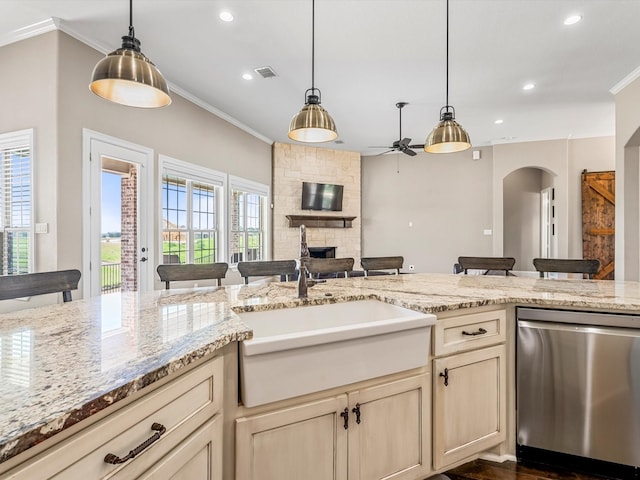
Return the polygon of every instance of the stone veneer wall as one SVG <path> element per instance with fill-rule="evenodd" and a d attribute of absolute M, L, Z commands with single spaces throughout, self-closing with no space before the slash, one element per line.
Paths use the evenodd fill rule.
<path fill-rule="evenodd" d="M 137 272 L 138 258 L 137 235 L 138 231 L 137 218 L 137 192 L 138 188 L 137 169 L 135 165 L 131 164 L 129 175 L 121 175 L 121 291 L 126 292 L 133 291 L 137 291 Z"/>
<path fill-rule="evenodd" d="M 273 259 L 290 259 L 299 257 L 299 228 L 289 228 L 286 215 L 341 216 L 356 216 L 351 228 L 307 228 L 307 243 L 309 247 L 336 246 L 336 257 L 351 257 L 355 258 L 354 269 L 360 269 L 361 243 L 361 157 L 359 153 L 298 145 L 275 143 L 273 147 L 272 173 L 273 217 Z M 313 211 L 301 210 L 302 181 L 344 185 L 342 212 Z"/>

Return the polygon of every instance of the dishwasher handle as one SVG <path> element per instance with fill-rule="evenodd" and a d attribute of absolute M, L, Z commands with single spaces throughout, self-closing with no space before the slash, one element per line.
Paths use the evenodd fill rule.
<path fill-rule="evenodd" d="M 583 326 L 591 325 L 596 326 L 614 327 L 640 329 L 640 316 L 636 315 L 608 313 L 574 311 L 564 310 L 557 310 L 537 308 L 517 308 L 517 318 L 518 322 L 526 320 L 567 324 L 573 324 Z"/>

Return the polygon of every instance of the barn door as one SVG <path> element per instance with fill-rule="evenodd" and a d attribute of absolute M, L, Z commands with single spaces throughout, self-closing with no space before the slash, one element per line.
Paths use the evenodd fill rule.
<path fill-rule="evenodd" d="M 594 278 L 601 279 L 614 279 L 615 211 L 615 171 L 587 173 L 585 169 L 582 174 L 583 254 L 583 258 L 592 258 L 600 260 L 601 268 Z"/>

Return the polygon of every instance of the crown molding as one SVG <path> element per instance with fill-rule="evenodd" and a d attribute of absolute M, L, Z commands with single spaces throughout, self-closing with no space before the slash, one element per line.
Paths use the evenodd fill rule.
<path fill-rule="evenodd" d="M 639 66 L 610 89 L 610 93 L 615 95 L 617 94 L 629 85 L 634 81 L 640 77 L 640 66 Z"/>
<path fill-rule="evenodd" d="M 0 47 L 46 33 L 58 29 L 60 20 L 57 18 L 53 17 L 16 30 L 0 38 Z"/>
<path fill-rule="evenodd" d="M 32 37 L 55 30 L 59 30 L 105 55 L 114 49 L 112 47 L 96 42 L 81 34 L 71 27 L 68 22 L 58 18 L 53 17 L 46 20 L 17 30 L 6 36 L 0 40 L 0 47 Z M 273 144 L 273 140 L 261 134 L 238 120 L 190 93 L 172 82 L 168 81 L 168 85 L 171 92 L 180 96 L 199 107 L 229 123 L 258 139 L 270 145 Z"/>

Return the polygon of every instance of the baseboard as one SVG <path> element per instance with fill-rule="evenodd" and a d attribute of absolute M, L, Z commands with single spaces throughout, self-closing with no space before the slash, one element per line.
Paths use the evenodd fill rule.
<path fill-rule="evenodd" d="M 486 452 L 479 455 L 479 458 L 485 460 L 498 463 L 502 463 L 506 461 L 511 461 L 516 462 L 517 460 L 516 456 L 508 454 L 500 455 L 488 452 Z"/>

